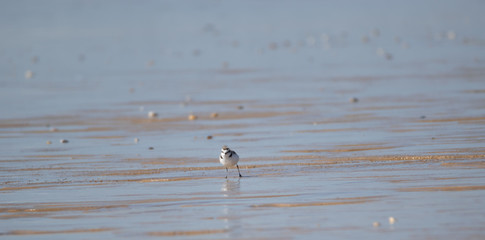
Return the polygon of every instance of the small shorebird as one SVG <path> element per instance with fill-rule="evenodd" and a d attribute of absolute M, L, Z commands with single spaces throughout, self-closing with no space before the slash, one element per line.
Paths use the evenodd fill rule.
<path fill-rule="evenodd" d="M 219 158 L 220 162 L 226 169 L 226 177 L 227 179 L 228 167 L 231 167 L 235 165 L 237 167 L 239 175 L 239 177 L 243 177 L 242 176 L 240 173 L 239 168 L 237 164 L 239 160 L 239 157 L 236 152 L 230 149 L 226 146 L 224 145 L 221 150 L 221 153 Z"/>

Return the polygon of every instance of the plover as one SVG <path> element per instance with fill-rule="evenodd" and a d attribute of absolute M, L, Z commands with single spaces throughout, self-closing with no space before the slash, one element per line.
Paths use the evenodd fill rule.
<path fill-rule="evenodd" d="M 239 160 L 239 157 L 236 152 L 224 145 L 221 150 L 221 153 L 219 158 L 220 162 L 226 169 L 226 177 L 227 179 L 228 167 L 231 167 L 235 165 L 237 167 L 239 175 L 239 177 L 243 177 L 242 176 L 240 173 L 239 168 L 237 164 Z"/>

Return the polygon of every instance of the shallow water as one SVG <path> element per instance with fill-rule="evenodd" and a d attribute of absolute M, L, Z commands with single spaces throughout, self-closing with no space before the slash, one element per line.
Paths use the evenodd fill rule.
<path fill-rule="evenodd" d="M 64 1 L 23 4 L 15 1 L 0 10 L 0 28 L 7 33 L 0 41 L 0 236 L 9 239 L 99 239 L 176 237 L 182 239 L 212 239 L 216 238 L 259 239 L 329 238 L 480 239 L 485 238 L 485 82 L 485 35 L 479 31 L 485 20 L 481 13 L 482 3 L 446 1 L 437 6 L 430 3 L 409 4 L 374 1 L 365 5 L 339 3 L 254 2 L 246 4 L 214 1 L 194 2 L 188 6 L 178 2 L 110 3 Z M 240 154 L 241 179 L 237 178 L 237 169 L 230 169 L 228 180 L 217 159 L 221 145 L 228 145 Z M 392 60 L 380 55 L 379 48 L 392 55 Z M 158 118 L 148 118 L 148 111 L 158 112 Z M 25 79 L 27 69 L 33 72 L 33 78 Z M 387 221 L 391 216 L 398 220 L 393 225 Z M 197 116 L 197 120 L 188 120 L 190 114 Z"/>

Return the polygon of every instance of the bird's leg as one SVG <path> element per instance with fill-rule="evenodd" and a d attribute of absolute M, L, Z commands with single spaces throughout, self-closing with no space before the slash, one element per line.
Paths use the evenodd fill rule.
<path fill-rule="evenodd" d="M 228 169 L 226 166 L 226 177 L 225 177 L 227 180 Z"/>
<path fill-rule="evenodd" d="M 242 176 L 239 169 L 238 165 L 236 164 L 238 170 L 239 176 L 239 177 L 243 177 Z"/>

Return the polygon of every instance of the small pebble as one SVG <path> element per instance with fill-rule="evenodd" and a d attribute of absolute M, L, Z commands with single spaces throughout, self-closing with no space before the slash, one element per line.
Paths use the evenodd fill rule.
<path fill-rule="evenodd" d="M 53 132 L 57 132 L 59 130 L 57 128 L 53 127 L 49 129 L 51 130 L 49 131 Z"/>
<path fill-rule="evenodd" d="M 272 50 L 277 50 L 278 48 L 278 44 L 274 42 L 271 42 L 268 46 L 269 49 Z"/>
<path fill-rule="evenodd" d="M 153 147 L 149 147 L 148 150 L 153 150 L 154 148 Z"/>
<path fill-rule="evenodd" d="M 456 38 L 456 34 L 455 32 L 450 30 L 451 31 L 446 32 L 448 33 L 446 34 L 448 39 L 450 40 L 454 40 Z"/>
<path fill-rule="evenodd" d="M 153 111 L 149 111 L 148 113 L 148 117 L 151 118 L 156 118 L 158 115 L 159 114 Z"/>
<path fill-rule="evenodd" d="M 52 144 L 52 142 L 48 140 L 46 143 L 47 144 Z"/>
<path fill-rule="evenodd" d="M 228 69 L 229 67 L 229 63 L 226 61 L 225 60 L 222 64 L 222 68 L 224 69 Z"/>
<path fill-rule="evenodd" d="M 424 119 L 427 117 L 423 115 L 419 118 Z"/>
<path fill-rule="evenodd" d="M 32 71 L 31 70 L 27 70 L 25 73 L 25 78 L 27 79 L 31 79 L 33 76 L 34 75 Z"/>
<path fill-rule="evenodd" d="M 239 110 L 245 109 L 244 108 L 244 106 L 241 105 L 236 108 Z"/>
<path fill-rule="evenodd" d="M 376 52 L 377 55 L 385 58 L 388 60 L 392 60 L 393 57 L 392 54 L 388 53 L 385 49 L 381 48 L 378 48 Z"/>
<path fill-rule="evenodd" d="M 356 103 L 360 100 L 359 99 L 355 97 L 351 97 L 353 98 L 350 98 L 350 102 L 352 103 Z"/>
<path fill-rule="evenodd" d="M 134 138 L 134 142 L 137 143 L 141 140 L 138 138 Z"/>
<path fill-rule="evenodd" d="M 377 227 L 376 228 L 380 226 L 381 224 L 380 223 L 376 221 L 377 222 L 373 222 L 372 226 L 373 224 L 373 227 Z"/>
<path fill-rule="evenodd" d="M 387 54 L 386 52 L 385 57 L 387 60 L 392 60 L 393 58 L 392 54 L 388 53 Z"/>
<path fill-rule="evenodd" d="M 188 120 L 192 120 L 190 121 L 195 120 L 197 119 L 197 116 L 193 114 L 191 114 L 188 116 Z"/>
<path fill-rule="evenodd" d="M 207 137 L 208 141 L 209 140 L 213 138 L 213 136 L 209 135 Z"/>
<path fill-rule="evenodd" d="M 67 143 L 70 142 L 66 139 L 62 139 L 61 138 L 60 143 Z"/>
<path fill-rule="evenodd" d="M 379 48 L 376 50 L 376 54 L 382 57 L 384 57 L 386 53 L 386 52 L 383 48 Z"/>
<path fill-rule="evenodd" d="M 219 114 L 217 113 L 212 113 L 211 116 L 211 118 L 215 118 L 219 116 Z"/>
<path fill-rule="evenodd" d="M 392 217 L 389 217 L 388 221 L 389 219 L 389 224 L 391 224 L 391 225 L 395 223 L 396 221 L 396 219 L 395 218 L 391 216 Z"/>

